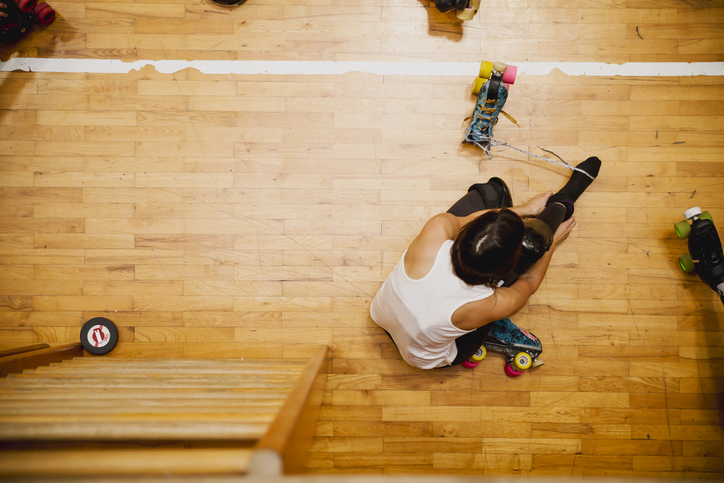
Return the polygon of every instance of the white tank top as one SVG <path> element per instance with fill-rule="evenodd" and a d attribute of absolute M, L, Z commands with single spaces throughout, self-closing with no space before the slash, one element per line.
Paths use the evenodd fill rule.
<path fill-rule="evenodd" d="M 373 299 L 370 310 L 373 320 L 381 327 L 389 332 L 397 345 L 404 360 L 412 366 L 424 369 L 428 369 L 445 366 L 451 363 L 457 355 L 455 339 L 470 332 L 456 327 L 451 323 L 451 317 L 458 308 L 467 303 L 487 298 L 495 292 L 492 288 L 484 285 L 470 286 L 454 275 L 450 253 L 454 240 L 448 240 L 443 243 L 438 252 L 434 264 L 426 276 L 417 280 L 410 279 L 405 271 L 404 264 L 405 253 Z"/>

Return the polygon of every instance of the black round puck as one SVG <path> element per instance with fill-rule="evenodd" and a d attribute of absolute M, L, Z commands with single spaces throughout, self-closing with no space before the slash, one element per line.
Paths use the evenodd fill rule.
<path fill-rule="evenodd" d="M 118 341 L 118 331 L 115 325 L 109 319 L 102 317 L 95 317 L 86 322 L 82 327 L 80 337 L 82 346 L 89 352 L 96 355 L 103 355 L 109 353 L 116 345 Z"/>

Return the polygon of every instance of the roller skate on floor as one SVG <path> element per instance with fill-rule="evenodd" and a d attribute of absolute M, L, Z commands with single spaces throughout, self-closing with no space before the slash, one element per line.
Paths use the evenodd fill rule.
<path fill-rule="evenodd" d="M 464 361 L 462 365 L 467 368 L 472 368 L 478 365 L 486 356 L 488 351 L 493 351 L 505 354 L 508 358 L 504 371 L 508 376 L 516 377 L 522 374 L 524 370 L 542 365 L 544 362 L 538 358 L 542 352 L 542 345 L 538 338 L 532 334 L 519 328 L 507 318 L 493 322 L 490 330 L 484 340 L 482 345 L 478 350 L 468 361 Z"/>
<path fill-rule="evenodd" d="M 501 62 L 492 62 L 482 61 L 479 76 L 474 82 L 472 93 L 478 96 L 470 124 L 466 131 L 463 143 L 476 145 L 485 151 L 490 159 L 490 152 L 493 127 L 497 123 L 500 112 L 515 124 L 518 122 L 502 110 L 508 96 L 508 87 L 515 82 L 517 68 Z"/>
<path fill-rule="evenodd" d="M 700 207 L 694 207 L 684 212 L 685 219 L 674 224 L 675 232 L 680 239 L 688 239 L 688 245 L 689 253 L 678 258 L 682 270 L 686 273 L 696 273 L 700 279 L 718 294 L 724 304 L 724 255 L 721 242 L 711 216 L 708 211 L 702 212 Z"/>
<path fill-rule="evenodd" d="M 440 12 L 445 13 L 453 9 L 456 9 L 456 15 L 458 19 L 465 21 L 472 20 L 474 16 L 477 12 L 480 6 L 481 0 L 435 0 L 435 6 Z"/>
<path fill-rule="evenodd" d="M 55 13 L 54 9 L 44 2 L 39 3 L 35 0 L 4 0 L 2 1 L 7 7 L 5 11 L 8 16 L 0 18 L 0 43 L 10 43 L 15 42 L 29 31 L 34 21 L 43 25 L 47 25 L 53 22 L 55 18 Z"/>

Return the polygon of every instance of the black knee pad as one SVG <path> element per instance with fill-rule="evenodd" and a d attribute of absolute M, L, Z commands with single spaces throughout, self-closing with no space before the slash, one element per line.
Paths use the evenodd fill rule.
<path fill-rule="evenodd" d="M 508 208 L 513 206 L 512 199 L 508 186 L 501 178 L 493 177 L 486 183 L 481 183 L 475 184 L 469 187 L 468 192 L 473 191 L 477 191 L 481 195 L 486 209 L 503 208 Z"/>
<path fill-rule="evenodd" d="M 469 0 L 435 0 L 435 5 L 438 10 L 443 13 L 447 12 L 453 9 L 464 10 L 467 6 Z"/>
<path fill-rule="evenodd" d="M 542 221 L 535 218 L 525 218 L 524 223 L 525 229 L 520 258 L 515 270 L 519 274 L 526 270 L 529 266 L 538 261 L 551 247 L 553 240 L 553 234 L 549 226 Z"/>

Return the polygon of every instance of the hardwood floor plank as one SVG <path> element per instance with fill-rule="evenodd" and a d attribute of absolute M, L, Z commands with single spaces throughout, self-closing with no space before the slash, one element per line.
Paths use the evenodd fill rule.
<path fill-rule="evenodd" d="M 425 371 L 410 367 L 368 313 L 372 297 L 427 220 L 455 202 L 470 185 L 498 175 L 510 185 L 516 203 L 564 184 L 569 171 L 498 146 L 489 160 L 475 147 L 458 144 L 475 102 L 467 76 L 377 75 L 359 71 L 341 75 L 207 74 L 193 68 L 169 74 L 147 67 L 127 74 L 0 72 L 0 349 L 22 344 L 75 342 L 82 319 L 107 316 L 119 327 L 121 341 L 107 359 L 118 365 L 141 358 L 302 358 L 321 342 L 330 346 L 331 370 L 308 470 L 313 473 L 425 474 L 714 478 L 721 476 L 722 310 L 715 293 L 676 266 L 688 247 L 671 228 L 694 205 L 709 210 L 717 224 L 724 216 L 724 198 L 721 194 L 724 90 L 720 76 L 620 76 L 518 75 L 505 108 L 520 126 L 502 120 L 495 128 L 496 139 L 539 154 L 538 145 L 574 164 L 595 154 L 603 161 L 602 173 L 576 204 L 577 227 L 555 255 L 542 286 L 512 321 L 542 338 L 546 364 L 515 379 L 503 375 L 503 357 L 492 354 L 473 371 L 459 367 Z M 270 0 L 233 10 L 185 0 L 145 0 L 139 3 L 57 2 L 58 20 L 7 48 L 8 56 L 76 59 L 439 62 L 624 62 L 721 62 L 724 10 L 713 3 L 639 0 L 545 0 L 534 5 L 516 0 L 485 1 L 473 21 L 463 23 L 426 2 L 375 0 L 369 3 Z M 56 394 L 39 389 L 33 402 Z M 168 396 L 194 398 L 187 391 Z"/>

